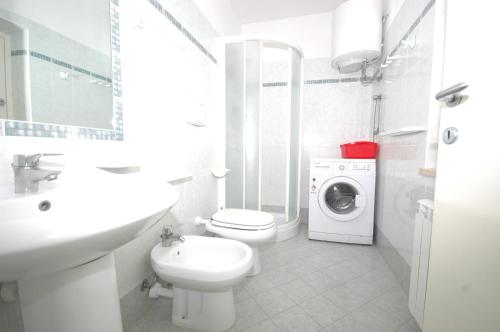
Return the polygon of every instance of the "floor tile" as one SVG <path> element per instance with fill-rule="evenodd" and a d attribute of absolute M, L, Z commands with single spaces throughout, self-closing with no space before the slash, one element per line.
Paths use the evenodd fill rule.
<path fill-rule="evenodd" d="M 280 250 L 276 250 L 272 252 L 268 253 L 265 254 L 267 255 L 271 255 L 269 259 L 271 264 L 269 264 L 270 269 L 271 268 L 278 267 L 286 265 L 292 263 L 297 260 L 297 257 L 291 252 L 286 249 L 282 249 Z"/>
<path fill-rule="evenodd" d="M 367 272 L 364 267 L 360 266 L 359 263 L 354 260 L 350 260 L 348 261 L 342 262 L 338 264 L 333 265 L 323 270 L 326 273 L 332 278 L 337 280 L 341 282 L 346 282 L 354 279 L 358 277 Z"/>
<path fill-rule="evenodd" d="M 302 309 L 321 326 L 325 327 L 333 323 L 343 317 L 347 314 L 346 310 L 336 305 L 329 301 L 326 297 L 322 295 L 318 295 L 306 301 L 301 304 Z"/>
<path fill-rule="evenodd" d="M 287 295 L 282 291 L 278 289 L 274 289 L 267 292 L 258 294 L 254 296 L 255 300 L 269 316 L 273 316 L 285 310 L 294 306 L 295 302 Z"/>
<path fill-rule="evenodd" d="M 128 332 L 158 332 L 168 330 L 172 330 L 171 315 L 171 300 L 165 299 L 158 299 L 149 309 L 144 316 L 140 319 L 132 326 L 128 330 Z"/>
<path fill-rule="evenodd" d="M 357 279 L 368 282 L 378 280 L 387 277 L 394 277 L 391 273 L 384 269 L 377 268 L 368 272 L 357 278 Z"/>
<path fill-rule="evenodd" d="M 272 320 L 266 320 L 256 325 L 243 330 L 243 332 L 278 332 L 280 331 L 276 325 L 274 324 Z"/>
<path fill-rule="evenodd" d="M 321 326 L 317 323 L 302 309 L 298 306 L 294 307 L 289 309 L 276 316 L 272 317 L 273 322 L 277 325 L 280 330 L 286 332 L 313 332 L 321 330 Z"/>
<path fill-rule="evenodd" d="M 367 303 L 358 309 L 351 313 L 351 314 L 355 319 L 363 324 L 363 325 L 371 327 L 373 332 L 383 332 L 394 331 L 406 321 L 402 320 L 394 313 L 382 310 L 382 309 L 372 303 Z"/>
<path fill-rule="evenodd" d="M 369 281 L 363 280 L 363 278 L 359 278 L 345 283 L 345 286 L 352 290 L 369 301 L 385 293 L 391 289 L 399 286 L 399 285 L 393 276 L 387 276 L 380 279 Z"/>
<path fill-rule="evenodd" d="M 421 330 L 413 318 L 410 319 L 396 330 L 396 332 L 421 332 Z"/>
<path fill-rule="evenodd" d="M 233 290 L 234 294 L 234 301 L 237 302 L 244 300 L 250 297 L 249 292 L 243 287 L 239 288 L 236 288 Z"/>
<path fill-rule="evenodd" d="M 279 289 L 289 296 L 296 304 L 300 303 L 316 295 L 317 291 L 309 285 L 302 280 L 299 279 L 279 287 Z"/>
<path fill-rule="evenodd" d="M 347 258 L 340 257 L 334 253 L 328 254 L 323 253 L 319 253 L 310 256 L 302 262 L 312 271 L 317 271 L 315 270 L 323 269 L 332 265 L 337 264 L 345 260 Z"/>
<path fill-rule="evenodd" d="M 303 280 L 318 292 L 324 292 L 340 285 L 340 282 L 330 277 L 329 275 L 322 271 L 317 271 L 313 273 L 302 277 L 302 281 Z"/>
<path fill-rule="evenodd" d="M 361 247 L 366 247 L 363 245 L 354 244 L 340 243 L 334 243 L 338 246 L 336 247 L 331 247 L 331 249 L 325 249 L 328 250 L 334 250 L 341 253 L 347 258 L 355 258 L 361 255 L 361 254 L 358 248 Z"/>
<path fill-rule="evenodd" d="M 373 332 L 370 327 L 363 324 L 355 319 L 352 315 L 348 315 L 331 325 L 324 329 L 323 331 L 328 332 Z M 384 332 L 390 332 L 389 330 Z"/>
<path fill-rule="evenodd" d="M 396 287 L 389 290 L 389 291 L 373 300 L 372 303 L 376 305 L 380 308 L 386 311 L 391 312 L 398 316 L 398 319 L 405 321 L 410 320 L 412 316 L 411 315 L 408 308 L 408 298 L 400 287 Z"/>
<path fill-rule="evenodd" d="M 256 302 L 253 298 L 249 298 L 239 302 L 235 304 L 236 310 L 236 321 L 234 327 L 236 331 L 241 331 L 249 327 L 254 326 L 259 323 L 263 321 L 268 319 L 268 317 L 260 306 Z"/>
<path fill-rule="evenodd" d="M 324 294 L 331 302 L 344 309 L 348 311 L 351 311 L 359 307 L 367 302 L 367 300 L 353 291 L 347 287 L 343 285 L 339 286 L 324 293 Z"/>
<path fill-rule="evenodd" d="M 286 267 L 290 273 L 292 273 L 299 278 L 310 274 L 316 271 L 311 268 L 311 265 L 302 261 L 297 261 L 297 260 L 287 265 Z"/>
<path fill-rule="evenodd" d="M 261 273 L 260 275 L 247 277 L 242 283 L 243 284 L 243 288 L 247 291 L 250 296 L 252 296 L 259 293 L 268 291 L 276 286 L 268 279 L 264 273 Z"/>
<path fill-rule="evenodd" d="M 280 286 L 295 280 L 299 278 L 299 276 L 295 274 L 294 275 L 293 269 L 287 266 L 280 266 L 282 267 L 275 268 L 268 271 L 262 273 L 266 276 L 266 277 L 273 285 L 274 286 Z"/>

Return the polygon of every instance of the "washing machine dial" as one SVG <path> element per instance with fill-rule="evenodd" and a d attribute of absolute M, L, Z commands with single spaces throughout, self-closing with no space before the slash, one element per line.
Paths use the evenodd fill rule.
<path fill-rule="evenodd" d="M 343 171 L 344 169 L 345 171 L 345 166 L 344 165 L 340 165 L 339 168 L 339 170 Z"/>

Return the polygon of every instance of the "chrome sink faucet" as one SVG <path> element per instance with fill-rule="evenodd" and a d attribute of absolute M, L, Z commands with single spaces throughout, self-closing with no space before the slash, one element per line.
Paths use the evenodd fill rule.
<path fill-rule="evenodd" d="M 39 162 L 41 157 L 46 156 L 57 156 L 62 154 L 34 154 L 32 155 L 16 154 L 13 157 L 12 167 L 14 172 L 15 188 L 15 193 L 34 193 L 38 192 L 40 181 L 51 181 L 56 180 L 61 172 L 56 170 L 45 169 L 39 168 Z"/>
<path fill-rule="evenodd" d="M 163 229 L 161 236 L 160 236 L 162 240 L 162 246 L 165 247 L 169 247 L 171 246 L 173 242 L 178 241 L 183 242 L 186 240 L 185 239 L 181 234 L 177 234 L 173 233 L 172 228 L 171 226 L 165 226 Z"/>

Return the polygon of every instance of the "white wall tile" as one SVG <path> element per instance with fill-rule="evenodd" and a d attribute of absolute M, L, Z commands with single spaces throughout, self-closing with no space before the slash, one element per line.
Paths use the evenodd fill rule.
<path fill-rule="evenodd" d="M 371 101 L 372 91 L 371 85 L 363 86 L 359 81 L 349 83 L 315 84 L 308 84 L 304 85 L 303 123 L 301 175 L 301 208 L 308 208 L 309 166 L 309 159 L 314 158 L 341 158 L 340 144 L 349 142 L 368 139 L 370 134 Z M 329 79 L 346 77 L 345 73 L 341 74 L 331 68 L 329 58 L 305 60 L 304 77 L 308 80 Z M 349 77 L 356 77 L 359 73 L 349 74 Z"/>
<path fill-rule="evenodd" d="M 411 265 L 414 220 L 418 200 L 433 197 L 434 179 L 418 175 L 419 168 L 425 167 L 426 159 L 426 132 L 413 135 L 392 137 L 379 137 L 380 151 L 377 163 L 377 185 L 376 222 L 378 228 L 407 263 Z M 374 88 L 383 95 L 381 110 L 381 131 L 392 130 L 406 126 L 426 126 L 429 121 L 431 93 L 430 88 L 433 71 L 433 41 L 434 9 L 431 9 L 410 36 L 416 36 L 416 48 L 399 48 L 396 54 L 399 58 L 386 68 L 383 81 Z M 406 1 L 388 31 L 389 49 L 412 24 L 428 1 Z"/>

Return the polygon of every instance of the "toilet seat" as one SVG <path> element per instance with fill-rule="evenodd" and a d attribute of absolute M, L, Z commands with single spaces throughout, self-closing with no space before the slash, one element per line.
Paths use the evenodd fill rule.
<path fill-rule="evenodd" d="M 268 230 L 275 227 L 274 219 L 272 215 L 265 212 L 252 210 L 234 209 L 225 209 L 217 212 L 211 217 L 210 223 L 214 226 L 235 229 L 250 231 Z"/>
<path fill-rule="evenodd" d="M 252 210 L 234 209 L 225 209 L 217 212 L 205 223 L 207 230 L 220 236 L 244 242 L 252 246 L 260 245 L 274 240 L 276 235 L 277 230 L 273 215 L 266 212 Z"/>

